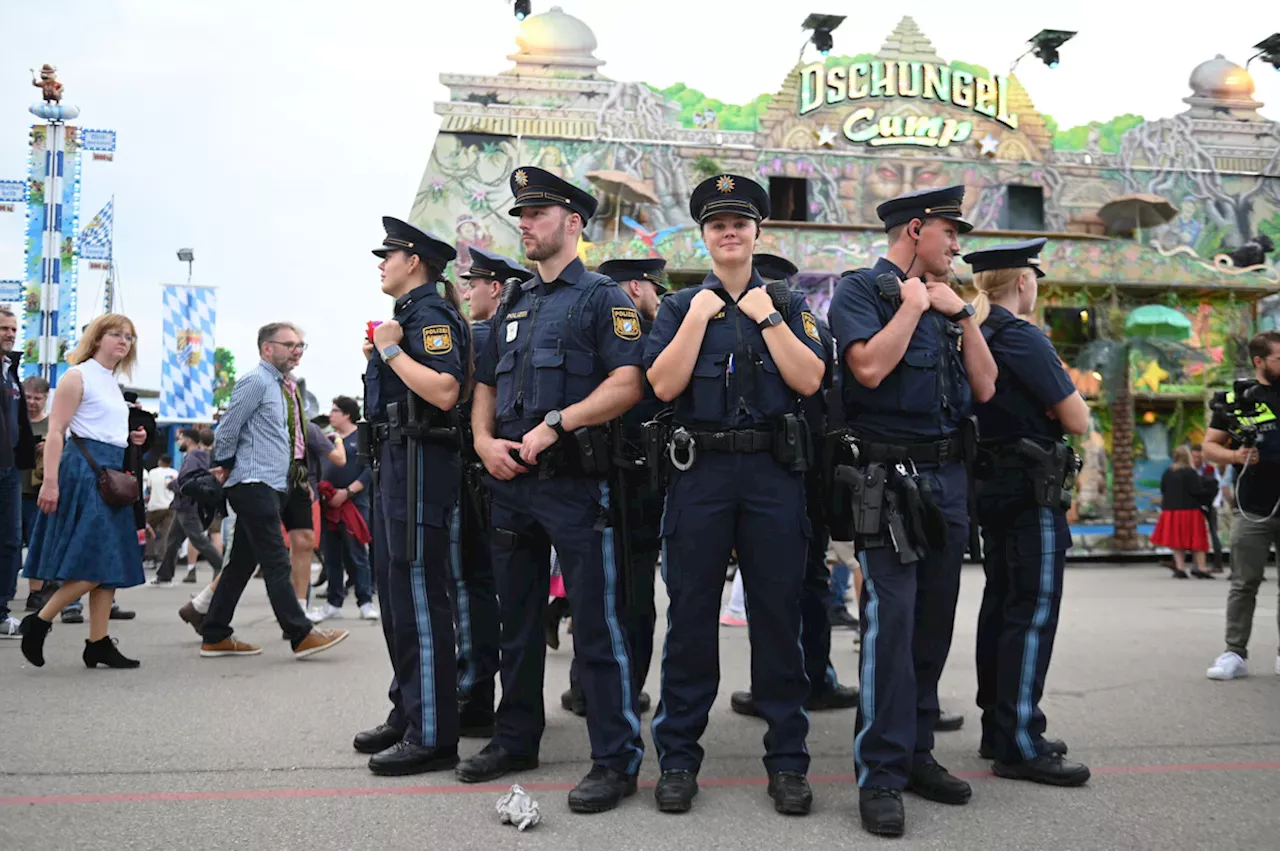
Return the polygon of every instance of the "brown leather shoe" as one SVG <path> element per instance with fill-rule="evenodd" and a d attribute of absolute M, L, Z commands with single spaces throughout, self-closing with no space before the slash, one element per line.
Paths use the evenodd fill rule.
<path fill-rule="evenodd" d="M 197 634 L 201 634 L 205 615 L 196 610 L 192 601 L 189 601 L 181 607 L 178 612 L 180 619 L 191 625 Z"/>
<path fill-rule="evenodd" d="M 350 633 L 346 630 L 336 630 L 313 628 L 307 636 L 294 650 L 294 659 L 302 659 L 329 649 L 347 638 Z"/>
<path fill-rule="evenodd" d="M 226 656 L 240 656 L 257 655 L 262 652 L 261 648 L 239 640 L 234 635 L 216 643 L 203 643 L 200 650 L 200 656 L 208 658 Z"/>

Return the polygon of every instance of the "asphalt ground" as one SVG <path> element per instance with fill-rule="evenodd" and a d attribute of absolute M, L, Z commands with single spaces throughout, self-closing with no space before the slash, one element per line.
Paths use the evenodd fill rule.
<path fill-rule="evenodd" d="M 938 736 L 936 758 L 975 786 L 970 804 L 952 808 L 907 795 L 907 834 L 901 841 L 872 838 L 859 828 L 851 754 L 854 712 L 814 713 L 809 740 L 816 805 L 808 818 L 778 816 L 767 799 L 761 758 L 763 723 L 729 711 L 729 691 L 748 686 L 749 652 L 745 629 L 721 628 L 722 686 L 704 742 L 707 751 L 693 812 L 680 816 L 659 815 L 651 797 L 657 770 L 651 746 L 641 772 L 641 792 L 611 813 L 581 817 L 568 811 L 565 794 L 588 768 L 585 722 L 559 709 L 558 695 L 567 685 L 572 640 L 547 655 L 547 724 L 539 768 L 487 787 L 458 784 L 450 772 L 406 778 L 374 778 L 351 747 L 351 735 L 384 719 L 390 670 L 377 624 L 355 620 L 354 602 L 347 602 L 350 639 L 327 654 L 295 662 L 273 619 L 261 583 L 252 583 L 236 616 L 238 635 L 266 648 L 258 657 L 200 659 L 197 636 L 175 614 L 194 586 L 131 589 L 119 597 L 138 619 L 111 624 L 122 651 L 143 661 L 135 671 L 86 670 L 79 658 L 88 627 L 56 624 L 46 646 L 47 665 L 39 670 L 25 664 L 16 641 L 0 641 L 0 672 L 5 708 L 0 744 L 0 847 L 31 849 L 314 849 L 413 848 L 466 849 L 805 849 L 894 847 L 953 849 L 1280 849 L 1280 677 L 1275 674 L 1277 582 L 1271 569 L 1260 596 L 1253 641 L 1253 677 L 1226 683 L 1207 681 L 1204 671 L 1221 651 L 1226 581 L 1174 581 L 1157 565 L 1071 565 L 1056 650 L 1043 703 L 1051 734 L 1064 738 L 1095 775 L 1083 789 L 1057 789 L 995 778 L 979 757 L 973 657 L 975 620 L 983 582 L 980 568 L 966 566 L 953 648 L 941 688 L 944 707 L 968 715 L 963 730 Z M 499 823 L 494 804 L 512 781 L 532 790 L 544 822 L 524 833 Z M 844 681 L 857 680 L 853 633 L 836 630 L 832 658 Z M 648 686 L 656 701 L 659 666 L 655 660 Z M 464 757 L 484 743 L 464 739 Z"/>

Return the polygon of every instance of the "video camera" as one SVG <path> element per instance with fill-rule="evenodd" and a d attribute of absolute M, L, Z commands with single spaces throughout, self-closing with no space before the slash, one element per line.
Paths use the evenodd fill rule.
<path fill-rule="evenodd" d="M 1223 415 L 1228 421 L 1228 426 L 1225 430 L 1230 438 L 1241 447 L 1253 447 L 1257 444 L 1258 430 L 1256 426 L 1241 422 L 1242 418 L 1251 417 L 1261 403 L 1253 399 L 1262 386 L 1256 381 L 1245 379 L 1235 381 L 1232 391 L 1218 391 L 1211 397 L 1210 408 L 1214 413 Z M 1232 400 L 1228 401 L 1229 394 L 1233 396 Z"/>

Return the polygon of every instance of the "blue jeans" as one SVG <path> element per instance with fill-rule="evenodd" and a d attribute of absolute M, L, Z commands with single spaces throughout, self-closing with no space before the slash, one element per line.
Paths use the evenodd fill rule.
<path fill-rule="evenodd" d="M 21 473 L 15 466 L 0 468 L 0 619 L 7 618 L 9 614 L 9 602 L 16 596 L 18 575 L 21 568 L 21 558 L 23 542 L 22 528 Z"/>
<path fill-rule="evenodd" d="M 837 561 L 831 570 L 830 589 L 830 605 L 831 609 L 844 608 L 844 603 L 849 587 L 851 579 L 850 567 L 843 562 Z"/>
<path fill-rule="evenodd" d="M 321 545 L 324 557 L 327 585 L 326 599 L 329 604 L 338 609 L 342 606 L 346 596 L 344 574 L 350 574 L 354 582 L 355 596 L 359 606 L 372 602 L 372 577 L 367 546 L 359 543 L 344 529 L 323 529 Z"/>

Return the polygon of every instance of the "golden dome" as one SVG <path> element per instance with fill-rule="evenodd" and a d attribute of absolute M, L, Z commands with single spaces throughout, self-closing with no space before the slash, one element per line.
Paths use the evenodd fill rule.
<path fill-rule="evenodd" d="M 516 68 L 506 73 L 546 76 L 591 76 L 603 62 L 593 56 L 597 41 L 592 30 L 582 21 L 566 13 L 558 6 L 554 6 L 547 12 L 528 17 L 521 24 L 516 37 L 518 52 L 507 57 L 516 63 Z"/>
<path fill-rule="evenodd" d="M 1193 70 L 1189 83 L 1195 97 L 1226 101 L 1243 100 L 1250 100 L 1255 89 L 1253 81 L 1246 69 L 1226 59 L 1219 53 L 1215 58 L 1202 63 Z"/>

